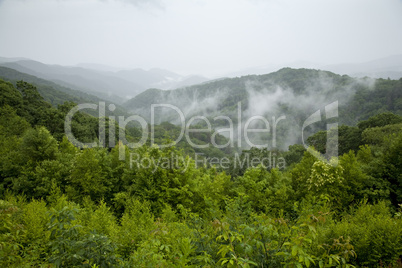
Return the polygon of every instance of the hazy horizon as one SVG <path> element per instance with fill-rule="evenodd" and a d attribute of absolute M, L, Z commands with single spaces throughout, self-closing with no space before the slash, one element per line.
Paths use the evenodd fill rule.
<path fill-rule="evenodd" d="M 185 75 L 195 74 L 213 77 L 259 66 L 283 66 L 297 62 L 320 65 L 347 63 L 361 63 L 389 56 L 402 54 L 402 35 L 400 29 L 402 25 L 402 0 L 368 1 L 361 0 L 349 1 L 298 1 L 294 0 L 280 1 L 245 0 L 231 1 L 225 0 L 211 1 L 193 0 L 189 1 L 167 0 L 91 0 L 87 1 L 71 0 L 0 0 L 0 33 L 3 37 L 0 46 L 0 57 L 23 57 L 49 64 L 56 64 L 72 66 L 82 63 L 92 63 L 127 69 L 140 68 L 144 69 L 161 68 Z"/>

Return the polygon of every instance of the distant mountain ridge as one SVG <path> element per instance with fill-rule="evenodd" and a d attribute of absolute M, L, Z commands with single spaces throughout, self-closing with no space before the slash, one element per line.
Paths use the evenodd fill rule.
<path fill-rule="evenodd" d="M 17 81 L 21 81 L 27 82 L 35 86 L 40 94 L 44 99 L 46 101 L 50 103 L 54 106 L 68 102 L 73 102 L 77 104 L 86 103 L 92 103 L 97 104 L 100 102 L 104 102 L 105 100 L 96 96 L 77 90 L 72 89 L 58 84 L 54 82 L 39 78 L 35 76 L 24 73 L 22 73 L 10 68 L 0 66 L 0 79 L 16 84 Z M 126 114 L 125 109 L 119 105 L 116 105 L 116 110 L 113 112 L 117 115 L 122 115 Z M 97 112 L 90 112 L 90 114 L 97 116 Z"/>
<path fill-rule="evenodd" d="M 257 74 L 258 75 L 275 72 L 283 68 L 287 67 L 299 69 L 300 68 L 317 69 L 329 71 L 342 75 L 345 74 L 354 77 L 361 77 L 382 78 L 387 79 L 388 77 L 392 79 L 400 79 L 402 76 L 402 55 L 394 55 L 386 57 L 358 63 L 325 64 L 323 63 L 304 61 L 297 61 L 284 64 L 267 64 L 267 65 L 251 67 L 234 72 L 233 72 L 225 76 L 233 77 L 236 76 L 241 76 Z"/>
<path fill-rule="evenodd" d="M 76 67 L 66 67 L 58 65 L 48 65 L 38 62 L 30 60 L 24 60 L 13 62 L 3 63 L 0 65 L 25 73 L 58 83 L 64 83 L 64 85 L 92 94 L 101 94 L 102 97 L 114 101 L 121 101 L 121 96 L 130 92 L 134 95 L 145 89 L 131 82 L 108 75 L 97 71 Z"/>
<path fill-rule="evenodd" d="M 171 71 L 155 68 L 148 71 L 140 69 L 112 71 L 113 69 L 106 66 L 91 64 L 81 64 L 85 67 L 73 66 L 50 65 L 28 59 L 18 58 L 0 58 L 0 66 L 6 67 L 44 79 L 52 81 L 65 86 L 92 94 L 100 95 L 103 98 L 119 103 L 123 102 L 126 98 L 130 98 L 142 92 L 148 88 L 155 87 L 163 89 L 170 89 L 200 83 L 209 80 L 201 76 L 182 76 Z"/>
<path fill-rule="evenodd" d="M 347 74 L 351 76 L 360 77 L 366 76 L 376 78 L 385 78 L 398 79 L 402 78 L 402 55 L 396 55 L 387 57 L 370 61 L 364 63 L 327 65 L 322 67 L 323 69 L 342 74 Z"/>
<path fill-rule="evenodd" d="M 284 68 L 272 73 L 203 81 L 202 77 L 191 77 L 193 85 L 185 86 L 186 79 L 179 75 L 169 71 L 155 68 L 148 71 L 138 69 L 113 72 L 55 65 L 48 65 L 28 60 L 18 60 L 14 62 L 4 62 L 0 64 L 0 78 L 13 82 L 23 80 L 34 84 L 45 99 L 55 105 L 68 101 L 79 102 L 97 102 L 105 99 L 114 104 L 122 103 L 124 99 L 112 94 L 109 89 L 117 89 L 113 92 L 127 93 L 117 84 L 134 85 L 134 81 L 143 84 L 156 83 L 155 87 L 143 91 L 116 108 L 115 115 L 128 115 L 126 111 L 142 116 L 150 123 L 157 124 L 168 122 L 180 126 L 177 110 L 171 110 L 173 105 L 184 115 L 186 122 L 193 116 L 203 116 L 211 123 L 211 127 L 219 130 L 229 123 L 223 118 L 229 118 L 231 122 L 229 125 L 242 128 L 247 124 L 247 120 L 255 116 L 269 120 L 269 126 L 277 125 L 275 120 L 282 117 L 287 118 L 278 126 L 278 136 L 283 139 L 278 143 L 283 150 L 288 144 L 300 143 L 300 136 L 294 136 L 293 133 L 303 133 L 302 124 L 310 115 L 320 110 L 320 122 L 307 132 L 311 133 L 325 128 L 325 111 L 327 104 L 336 103 L 339 109 L 337 123 L 353 125 L 360 120 L 364 120 L 373 115 L 388 111 L 402 115 L 402 79 L 396 80 L 365 78 L 354 78 L 347 75 L 340 75 L 332 72 L 314 69 L 300 69 Z M 160 104 L 171 106 L 154 109 L 154 121 L 151 120 L 151 106 Z M 177 86 L 180 82 L 184 85 L 176 89 L 161 90 L 169 85 L 168 80 Z M 254 122 L 249 126 L 260 128 L 265 126 L 261 122 Z M 263 139 L 272 138 L 273 133 L 268 133 Z M 225 133 L 235 140 L 238 131 L 234 135 Z M 90 90 L 86 85 L 94 87 L 97 90 Z"/>

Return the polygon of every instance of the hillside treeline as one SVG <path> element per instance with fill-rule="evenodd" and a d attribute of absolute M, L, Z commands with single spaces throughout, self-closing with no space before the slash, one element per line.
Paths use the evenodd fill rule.
<path fill-rule="evenodd" d="M 182 148 L 172 146 L 163 149 L 147 144 L 135 149 L 125 148 L 125 160 L 121 162 L 119 143 L 113 148 L 76 148 L 64 135 L 64 117 L 74 103 L 66 103 L 55 108 L 41 98 L 35 87 L 21 81 L 15 86 L 0 80 L 0 267 L 401 267 L 402 243 L 402 144 L 401 117 L 391 113 L 379 114 L 359 123 L 356 127 L 341 127 L 339 131 L 339 158 L 327 160 L 320 158 L 300 145 L 292 145 L 287 152 L 274 152 L 286 160 L 286 167 L 281 169 L 259 165 L 227 170 L 211 165 L 200 165 Z M 92 141 L 98 137 L 98 119 L 79 112 L 72 122 L 76 137 Z M 320 152 L 325 153 L 326 132 L 319 132 L 308 140 Z M 265 149 L 251 148 L 247 153 L 262 157 L 273 153 Z"/>

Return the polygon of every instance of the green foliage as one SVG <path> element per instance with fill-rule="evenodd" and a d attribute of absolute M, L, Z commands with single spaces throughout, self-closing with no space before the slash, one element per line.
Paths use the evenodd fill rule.
<path fill-rule="evenodd" d="M 24 82 L 18 83 L 19 92 L 11 85 L 0 80 L 2 90 L 0 97 L 0 267 L 345 267 L 377 267 L 383 265 L 399 265 L 402 249 L 402 220 L 400 208 L 402 192 L 401 163 L 402 140 L 399 117 L 386 113 L 369 119 L 356 127 L 339 127 L 339 146 L 340 156 L 329 161 L 316 157 L 315 153 L 299 145 L 290 146 L 288 152 L 255 148 L 245 151 L 239 159 L 266 158 L 273 155 L 286 161 L 287 167 L 282 168 L 265 163 L 235 168 L 235 158 L 229 164 L 229 169 L 200 164 L 187 155 L 195 152 L 182 145 L 164 148 L 149 144 L 132 150 L 120 143 L 112 149 L 96 148 L 79 149 L 69 142 L 58 127 L 65 114 L 76 104 L 66 103 L 55 108 L 44 102 L 35 87 Z M 83 113 L 77 113 L 73 119 L 74 135 L 82 141 L 96 141 L 99 137 L 98 119 Z M 305 87 L 304 76 L 313 74 L 303 71 L 300 76 L 293 76 L 292 70 L 284 69 L 271 78 L 280 80 L 284 77 L 301 93 Z M 157 141 L 170 143 L 177 133 L 178 127 L 168 123 L 157 126 Z M 325 150 L 327 132 L 319 132 L 310 139 L 320 151 Z M 242 92 L 239 88 L 225 105 L 234 105 Z M 191 137 L 201 143 L 207 142 L 211 133 Z M 346 85 L 351 82 L 348 77 L 328 76 Z M 112 120 L 105 120 L 105 131 L 118 127 Z M 220 150 L 205 150 L 211 155 L 218 156 L 231 152 Z M 139 133 L 134 125 L 126 134 L 135 139 Z M 120 151 L 125 148 L 125 161 L 120 160 Z"/>
<path fill-rule="evenodd" d="M 164 267 L 194 267 L 191 263 L 193 260 L 194 246 L 190 231 L 184 223 L 166 223 L 162 221 L 156 221 L 154 224 L 154 228 L 151 232 L 148 239 L 144 241 L 140 244 L 138 249 L 132 256 L 130 260 L 132 264 L 141 267 L 157 266 Z"/>
<path fill-rule="evenodd" d="M 0 227 L 0 265 L 4 267 L 16 267 L 22 263 L 23 263 L 23 259 L 21 253 L 24 248 L 22 244 L 26 234 L 24 227 L 16 221 L 16 218 L 20 212 L 19 208 L 11 203 L 0 199 L 0 221 L 2 224 Z"/>
<path fill-rule="evenodd" d="M 402 124 L 394 124 L 392 125 L 387 125 L 382 127 L 378 127 L 368 128 L 363 131 L 362 135 L 362 139 L 365 144 L 374 145 L 378 145 L 382 146 L 388 140 L 391 135 L 400 133 L 402 130 Z"/>
<path fill-rule="evenodd" d="M 338 137 L 333 135 L 333 130 L 325 131 L 320 131 L 311 136 L 307 140 L 308 144 L 314 147 L 318 151 L 323 154 L 327 153 L 326 152 L 326 148 L 327 144 L 335 143 L 333 137 L 337 137 L 337 144 L 338 154 L 342 155 L 349 152 L 350 150 L 357 151 L 362 139 L 361 135 L 361 131 L 359 128 L 342 125 L 337 130 Z"/>
<path fill-rule="evenodd" d="M 8 105 L 6 106 L 14 107 L 17 111 L 21 112 L 22 107 L 23 105 L 23 101 L 21 93 L 16 90 L 15 89 L 12 84 L 6 82 L 0 79 L 0 104 L 2 107 Z"/>
<path fill-rule="evenodd" d="M 380 260 L 387 265 L 396 263 L 402 250 L 401 239 L 402 241 L 402 222 L 400 218 L 393 218 L 385 202 L 381 202 L 374 205 L 370 205 L 362 202 L 352 214 L 345 217 L 340 223 L 333 226 L 332 231 L 335 235 L 341 235 L 345 237 L 350 237 L 350 243 L 354 245 L 357 257 L 354 263 L 359 266 L 363 266 L 374 267 L 379 265 Z"/>
<path fill-rule="evenodd" d="M 402 123 L 402 116 L 394 114 L 390 112 L 385 112 L 387 113 L 383 113 L 370 117 L 368 120 L 362 121 L 358 123 L 358 127 L 362 130 L 364 130 L 368 128 L 379 127 L 383 127 L 387 125 L 390 125 Z"/>
<path fill-rule="evenodd" d="M 302 159 L 303 155 L 306 150 L 303 145 L 297 144 L 293 145 L 290 145 L 288 151 L 284 153 L 284 158 L 288 167 L 297 163 Z"/>
<path fill-rule="evenodd" d="M 6 105 L 0 108 L 0 121 L 1 135 L 8 136 L 6 137 L 15 136 L 21 136 L 24 132 L 26 130 L 29 128 L 29 123 L 23 118 L 17 115 L 16 110 L 10 106 Z"/>
<path fill-rule="evenodd" d="M 384 155 L 384 176 L 388 181 L 391 185 L 391 200 L 395 206 L 402 203 L 402 153 L 401 155 L 402 149 L 402 132 L 399 132 L 398 135 L 394 135 L 390 137 L 387 141 L 388 147 Z"/>
<path fill-rule="evenodd" d="M 188 157 L 183 156 L 182 153 L 171 147 L 160 150 L 157 146 L 148 147 L 144 146 L 134 151 L 130 162 L 131 167 L 125 170 L 122 178 L 125 187 L 129 195 L 138 197 L 141 200 L 145 200 L 150 202 L 152 210 L 159 214 L 167 204 L 176 209 L 178 204 L 182 204 L 185 208 L 192 208 L 198 200 L 202 201 L 195 188 L 197 179 L 201 174 L 200 170 L 196 169 L 194 161 Z"/>
<path fill-rule="evenodd" d="M 327 191 L 338 188 L 340 185 L 344 184 L 343 179 L 343 168 L 339 165 L 331 165 L 331 163 L 327 163 L 323 161 L 318 160 L 312 165 L 310 177 L 306 181 L 307 185 L 307 189 L 319 194 L 327 194 Z"/>
<path fill-rule="evenodd" d="M 58 152 L 58 146 L 57 142 L 50 133 L 45 127 L 40 127 L 33 129 L 29 129 L 23 136 L 21 145 L 23 154 L 25 155 L 28 161 L 35 162 L 40 162 L 46 160 L 52 160 L 56 159 L 56 156 Z"/>
<path fill-rule="evenodd" d="M 0 186 L 0 193 L 10 186 L 14 178 L 18 177 L 21 171 L 21 168 L 24 164 L 24 158 L 21 151 L 18 150 L 21 142 L 20 136 L 29 128 L 29 124 L 22 118 L 17 115 L 15 110 L 7 105 L 0 108 L 0 181 L 2 182 Z"/>
<path fill-rule="evenodd" d="M 349 152 L 351 150 L 357 152 L 360 145 L 366 144 L 375 145 L 379 144 L 380 146 L 384 141 L 385 137 L 393 133 L 397 133 L 401 131 L 402 116 L 397 115 L 389 112 L 385 112 L 369 118 L 370 119 L 358 122 L 358 127 L 352 127 L 344 125 L 341 126 L 337 129 L 338 133 L 337 140 L 338 138 L 338 154 L 342 155 Z M 318 151 L 324 154 L 326 153 L 326 145 L 331 142 L 331 130 L 329 131 L 320 131 L 311 136 L 307 140 L 308 144 L 314 147 Z"/>
<path fill-rule="evenodd" d="M 293 169 L 290 172 L 290 173 L 292 180 L 292 187 L 296 192 L 296 199 L 300 200 L 302 197 L 306 196 L 308 192 L 308 188 L 307 181 L 310 178 L 313 164 L 318 160 L 311 154 L 312 153 L 306 151 L 303 157 L 299 163 L 295 165 Z"/>
<path fill-rule="evenodd" d="M 241 196 L 251 203 L 254 211 L 260 212 L 277 214 L 281 211 L 290 211 L 294 192 L 291 186 L 291 180 L 276 169 L 272 169 L 267 171 L 261 167 L 256 168 L 251 168 L 247 170 L 244 176 L 236 178 L 237 187 L 236 192 Z"/>
<path fill-rule="evenodd" d="M 100 235 L 94 231 L 82 237 L 80 236 L 79 229 L 82 227 L 78 225 L 72 225 L 75 218 L 74 214 L 78 212 L 76 209 L 70 209 L 69 207 L 65 207 L 59 211 L 53 210 L 50 216 L 51 216 L 48 226 L 51 232 L 49 246 L 51 250 L 49 262 L 54 263 L 56 267 L 91 267 L 95 264 L 98 267 L 113 267 L 118 264 L 118 260 L 114 253 L 116 246 L 106 236 Z"/>
<path fill-rule="evenodd" d="M 119 244 L 121 245 L 119 251 L 124 256 L 129 256 L 138 246 L 143 240 L 147 238 L 150 232 L 152 231 L 154 222 L 154 218 L 152 213 L 148 202 L 143 203 L 138 200 L 134 198 L 129 198 L 123 202 L 125 202 L 125 211 L 121 219 L 121 227 L 119 232 L 116 238 Z M 116 199 L 123 197 L 121 195 L 116 197 Z"/>
<path fill-rule="evenodd" d="M 391 112 L 400 116 L 402 115 L 402 108 L 400 104 L 402 96 L 402 80 L 395 80 L 377 79 L 372 87 L 359 87 L 346 106 L 340 113 L 340 117 L 345 124 L 355 124 L 361 121 L 382 113 Z"/>
<path fill-rule="evenodd" d="M 99 201 L 103 198 L 109 197 L 106 195 L 110 193 L 110 189 L 113 182 L 107 178 L 108 167 L 105 164 L 106 153 L 104 149 L 98 149 L 92 148 L 79 152 L 73 160 L 73 168 L 67 180 L 66 192 L 69 197 L 74 200 L 82 200 L 83 196 L 88 196 L 95 201 Z"/>
<path fill-rule="evenodd" d="M 50 81 L 46 80 L 24 73 L 19 72 L 15 70 L 6 67 L 0 66 L 0 78 L 10 82 L 14 85 L 16 85 L 18 81 L 24 81 L 29 83 L 35 86 L 43 99 L 50 103 L 54 106 L 60 105 L 66 102 L 83 103 L 98 103 L 103 100 L 98 97 L 78 90 L 74 90 L 55 83 Z M 117 105 L 117 106 L 115 111 L 110 113 L 120 115 L 125 114 L 125 110 L 121 106 Z M 97 112 L 89 110 L 87 113 L 97 117 Z"/>
<path fill-rule="evenodd" d="M 48 256 L 48 247 L 46 246 L 50 241 L 50 233 L 47 226 L 49 219 L 48 209 L 45 202 L 42 200 L 38 201 L 33 199 L 31 202 L 23 206 L 22 223 L 26 231 L 26 235 L 23 244 L 24 245 L 25 257 L 24 255 L 25 260 L 29 260 L 32 265 L 39 265 L 45 262 Z"/>

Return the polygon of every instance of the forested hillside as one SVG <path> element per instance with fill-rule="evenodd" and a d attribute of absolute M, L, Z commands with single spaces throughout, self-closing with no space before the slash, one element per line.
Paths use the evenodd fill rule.
<path fill-rule="evenodd" d="M 71 66 L 51 65 L 27 59 L 22 59 L 4 58 L 0 60 L 0 66 L 9 68 L 31 75 L 54 82 L 63 86 L 88 93 L 92 95 L 98 95 L 102 98 L 119 104 L 151 87 L 157 87 L 163 89 L 169 89 L 201 83 L 209 79 L 198 75 L 193 75 L 183 76 L 170 71 L 158 68 L 153 68 L 149 70 L 144 70 L 139 68 L 133 69 L 120 69 L 92 64 L 80 64 L 77 66 Z"/>
<path fill-rule="evenodd" d="M 1 63 L 0 65 L 9 68 L 44 79 L 49 80 L 58 84 L 94 95 L 95 94 L 100 96 L 104 99 L 107 99 L 118 103 L 125 99 L 126 95 L 131 96 L 143 91 L 144 90 L 141 86 L 123 79 L 115 77 L 111 74 L 78 67 L 69 67 L 57 65 L 48 65 L 37 61 L 29 60 L 18 60 L 20 61 Z"/>
<path fill-rule="evenodd" d="M 77 148 L 64 136 L 64 118 L 75 103 L 67 102 L 56 107 L 45 101 L 33 85 L 20 81 L 16 85 L 0 80 L 0 243 L 0 267 L 401 267 L 402 249 L 402 138 L 400 108 L 400 89 L 402 81 L 378 80 L 373 89 L 356 85 L 356 94 L 352 96 L 351 101 L 362 106 L 349 106 L 352 120 L 359 120 L 356 126 L 340 126 L 339 131 L 339 158 L 327 160 L 317 157 L 313 150 L 306 151 L 302 145 L 294 144 L 286 151 L 252 148 L 237 156 L 228 156 L 234 152 L 221 150 L 210 152 L 210 160 L 188 157 L 195 152 L 182 145 L 163 148 L 147 143 L 140 147 L 131 149 L 116 140 L 114 148 Z M 73 118 L 72 127 L 74 135 L 82 141 L 92 142 L 99 139 L 99 120 L 106 120 L 107 134 L 111 125 L 118 131 L 119 126 L 112 120 L 77 112 Z M 275 84 L 283 81 L 281 75 L 293 77 L 288 81 L 296 94 L 303 94 L 307 83 L 302 73 L 294 78 L 292 69 L 271 75 Z M 238 78 L 233 80 L 233 99 L 226 99 L 218 109 L 231 112 L 238 101 L 244 100 L 245 89 L 237 83 Z M 156 135 L 160 144 L 169 143 L 177 134 L 177 126 L 166 123 L 154 127 L 160 130 Z M 328 133 L 318 132 L 308 140 L 320 152 L 325 153 Z M 328 74 L 335 84 L 355 85 L 355 81 L 348 77 Z M 345 90 L 334 87 L 327 91 L 328 98 L 341 97 Z M 139 138 L 139 128 L 133 126 L 126 129 L 129 140 Z M 201 144 L 210 140 L 212 133 L 192 137 Z M 121 160 L 120 149 L 125 146 L 125 161 Z M 226 143 L 225 137 L 219 137 L 222 143 Z M 256 81 L 262 77 L 249 77 Z"/>
<path fill-rule="evenodd" d="M 46 80 L 24 73 L 19 72 L 13 69 L 8 68 L 0 66 L 0 79 L 10 82 L 16 85 L 17 81 L 24 81 L 29 83 L 35 86 L 42 97 L 46 101 L 50 103 L 54 106 L 61 105 L 65 103 L 66 101 L 73 102 L 78 104 L 83 103 L 99 103 L 100 101 L 110 103 L 110 101 L 106 101 L 98 97 L 78 90 L 74 90 L 60 85 L 50 81 Z M 117 115 L 127 114 L 124 108 L 119 105 L 115 105 L 117 106 L 116 110 L 111 113 L 114 114 L 119 114 Z M 97 114 L 92 112 L 92 115 L 96 116 Z M 91 113 L 89 109 L 86 113 Z"/>
<path fill-rule="evenodd" d="M 338 100 L 340 113 L 339 119 L 342 124 L 354 125 L 360 120 L 364 120 L 371 116 L 387 111 L 402 115 L 402 80 L 398 80 L 363 78 L 353 78 L 345 75 L 341 76 L 327 71 L 307 69 L 297 69 L 285 68 L 276 72 L 264 75 L 252 75 L 234 78 L 229 78 L 174 90 L 167 90 L 150 89 L 138 95 L 124 104 L 127 109 L 148 118 L 150 114 L 150 104 L 168 103 L 179 107 L 185 115 L 203 114 L 208 117 L 212 117 L 218 114 L 232 116 L 237 113 L 237 103 L 241 102 L 243 110 L 253 115 L 278 115 L 283 114 L 294 116 L 296 122 L 328 103 Z M 158 114 L 162 121 L 174 118 L 175 115 Z"/>
<path fill-rule="evenodd" d="M 253 144 L 268 144 L 272 147 L 276 147 L 270 142 L 275 138 L 277 147 L 285 151 L 289 145 L 303 142 L 302 131 L 308 136 L 320 130 L 325 130 L 326 126 L 324 121 L 319 122 L 305 129 L 301 128 L 306 119 L 318 110 L 324 111 L 326 105 L 336 102 L 338 123 L 354 127 L 358 121 L 367 119 L 371 116 L 388 111 L 402 116 L 402 80 L 398 80 L 363 78 L 352 78 L 346 75 L 342 76 L 329 72 L 317 70 L 284 68 L 274 73 L 263 75 L 253 75 L 235 78 L 229 78 L 206 83 L 199 85 L 167 91 L 156 89 L 149 89 L 124 104 L 127 110 L 144 117 L 149 123 L 152 119 L 157 123 L 168 121 L 174 124 L 180 124 L 179 112 L 187 119 L 196 116 L 205 116 L 214 128 L 218 129 L 229 125 L 223 121 L 214 119 L 224 116 L 229 118 L 235 127 L 245 128 L 245 123 L 252 117 L 262 117 L 267 118 L 271 127 L 276 124 L 273 119 L 284 118 L 278 125 L 276 131 L 253 136 Z M 171 108 L 152 108 L 151 104 L 169 104 L 177 107 L 178 111 Z M 234 139 L 242 141 L 243 149 L 249 149 L 243 137 L 238 138 L 235 132 Z M 265 128 L 263 124 L 256 124 L 252 127 Z"/>

